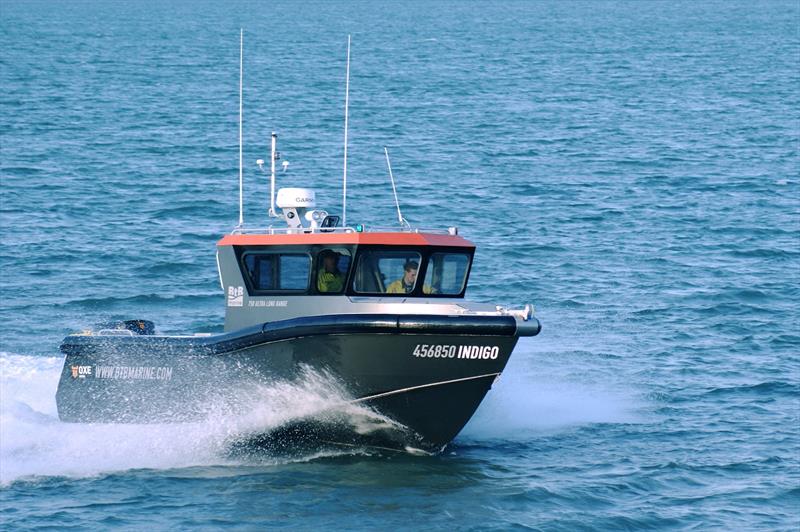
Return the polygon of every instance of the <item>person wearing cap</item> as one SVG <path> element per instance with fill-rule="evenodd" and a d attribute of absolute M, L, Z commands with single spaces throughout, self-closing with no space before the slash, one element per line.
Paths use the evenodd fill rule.
<path fill-rule="evenodd" d="M 385 293 L 394 294 L 410 293 L 414 288 L 417 276 L 419 265 L 417 261 L 409 260 L 404 264 L 404 274 L 402 278 L 390 283 Z"/>
<path fill-rule="evenodd" d="M 322 267 L 319 268 L 317 279 L 317 288 L 320 293 L 339 293 L 343 291 L 344 285 L 344 275 L 338 270 L 339 254 L 332 250 L 325 250 L 320 253 L 322 260 Z"/>

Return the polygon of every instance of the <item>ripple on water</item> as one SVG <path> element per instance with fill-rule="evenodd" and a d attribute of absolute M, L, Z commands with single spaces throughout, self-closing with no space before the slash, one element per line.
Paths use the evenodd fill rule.
<path fill-rule="evenodd" d="M 714 529 L 797 530 L 800 501 L 800 261 L 798 213 L 798 4 L 795 0 L 655 3 L 498 2 L 432 3 L 387 12 L 383 4 L 324 2 L 307 6 L 248 3 L 232 11 L 227 5 L 184 2 L 47 3 L 4 2 L 0 108 L 0 350 L 17 354 L 0 357 L 0 477 L 17 479 L 2 486 L 5 528 L 60 527 L 198 528 L 241 527 L 351 528 Z M 291 163 L 277 185 L 314 187 L 320 206 L 335 214 L 341 209 L 344 35 L 353 35 L 348 168 L 348 223 L 394 225 L 397 216 L 381 147 L 389 147 L 403 216 L 423 227 L 453 226 L 478 246 L 468 297 L 516 307 L 533 302 L 544 327 L 539 337 L 523 340 L 471 423 L 442 456 L 319 455 L 286 462 L 269 455 L 245 464 L 216 454 L 213 435 L 230 420 L 199 428 L 85 426 L 61 424 L 52 399 L 63 360 L 56 351 L 64 334 L 113 318 L 152 318 L 163 332 L 218 332 L 225 312 L 213 255 L 215 242 L 238 221 L 238 30 L 245 24 L 244 153 L 245 221 L 265 226 L 269 183 L 253 162 L 266 158 L 270 131 L 278 130 L 281 160 Z"/>

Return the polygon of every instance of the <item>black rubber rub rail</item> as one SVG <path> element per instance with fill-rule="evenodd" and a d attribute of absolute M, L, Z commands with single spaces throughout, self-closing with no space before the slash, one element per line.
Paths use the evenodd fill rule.
<path fill-rule="evenodd" d="M 533 318 L 518 330 L 516 318 L 509 316 L 486 316 L 464 315 L 446 316 L 422 315 L 370 314 L 343 314 L 339 315 L 311 316 L 271 322 L 217 335 L 195 337 L 157 336 L 102 336 L 72 335 L 65 338 L 60 348 L 64 354 L 83 354 L 110 349 L 124 350 L 128 354 L 134 354 L 138 351 L 149 354 L 179 354 L 208 355 L 226 353 L 265 343 L 301 337 L 336 334 L 425 334 L 448 335 L 505 336 L 523 335 L 532 336 L 539 333 L 540 327 L 538 320 Z"/>

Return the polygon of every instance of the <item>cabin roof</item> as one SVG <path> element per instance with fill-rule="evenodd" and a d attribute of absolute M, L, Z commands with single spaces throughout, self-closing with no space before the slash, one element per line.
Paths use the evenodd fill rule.
<path fill-rule="evenodd" d="M 360 244 L 399 246 L 445 246 L 474 248 L 475 244 L 458 235 L 409 232 L 333 232 L 329 233 L 283 234 L 228 234 L 217 242 L 217 246 L 240 245 L 313 245 Z"/>

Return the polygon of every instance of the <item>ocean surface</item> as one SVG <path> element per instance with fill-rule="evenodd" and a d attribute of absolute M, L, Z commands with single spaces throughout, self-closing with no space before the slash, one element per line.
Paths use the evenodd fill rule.
<path fill-rule="evenodd" d="M 345 2 L 72 2 L 3 0 L 0 4 L 0 274 L 0 528 L 263 529 L 597 530 L 602 529 L 799 530 L 800 516 L 800 3 L 793 1 Z M 397 220 L 382 148 L 388 146 L 403 213 L 416 227 L 456 226 L 479 247 L 467 297 L 515 306 L 534 303 L 544 332 L 521 340 L 505 372 L 463 432 L 438 456 L 387 455 L 365 450 L 235 458 L 224 452 L 223 438 L 236 433 L 237 419 L 212 419 L 193 425 L 77 425 L 58 422 L 54 396 L 63 359 L 57 346 L 65 335 L 110 319 L 151 318 L 162 333 L 220 332 L 225 306 L 214 263 L 215 242 L 238 222 L 238 29 L 245 29 L 245 222 L 265 226 L 269 182 L 254 162 L 267 157 L 270 131 L 277 130 L 282 158 L 291 164 L 278 185 L 315 187 L 319 205 L 340 212 L 346 41 L 352 34 L 348 222 L 388 226 Z M 278 404 L 301 407 L 320 392 L 312 383 L 272 390 Z"/>

